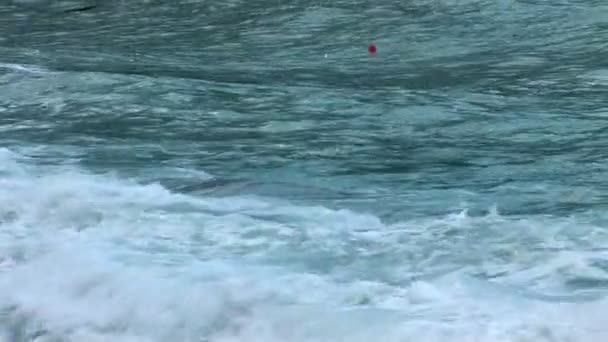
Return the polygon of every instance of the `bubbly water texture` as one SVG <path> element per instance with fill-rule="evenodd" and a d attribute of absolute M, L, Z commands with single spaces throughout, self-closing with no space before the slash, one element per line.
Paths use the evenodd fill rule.
<path fill-rule="evenodd" d="M 606 98 L 608 87 L 608 5 L 601 1 L 445 0 L 380 1 L 267 1 L 139 0 L 75 1 L 13 0 L 0 3 L 0 342 L 70 342 L 387 341 L 469 342 L 608 341 L 608 228 Z M 371 42 L 379 48 L 373 56 L 366 51 Z"/>

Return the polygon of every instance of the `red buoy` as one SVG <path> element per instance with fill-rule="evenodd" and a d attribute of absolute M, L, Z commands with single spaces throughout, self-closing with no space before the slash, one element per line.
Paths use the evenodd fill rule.
<path fill-rule="evenodd" d="M 368 52 L 371 54 L 375 54 L 377 50 L 376 45 L 372 43 L 368 47 Z"/>

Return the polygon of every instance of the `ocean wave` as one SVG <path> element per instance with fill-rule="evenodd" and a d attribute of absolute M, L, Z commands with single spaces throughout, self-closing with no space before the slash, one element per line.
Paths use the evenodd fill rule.
<path fill-rule="evenodd" d="M 499 208 L 482 217 L 472 217 L 463 212 L 441 217 L 420 218 L 388 224 L 373 215 L 314 206 L 304 206 L 248 196 L 214 197 L 173 193 L 162 186 L 91 173 L 73 166 L 40 167 L 26 157 L 8 150 L 0 151 L 0 330 L 6 341 L 167 341 L 280 341 L 368 341 L 374 337 L 393 342 L 408 339 L 427 341 L 559 341 L 573 340 L 598 341 L 607 335 L 600 318 L 604 309 L 606 269 L 601 261 L 607 254 L 599 249 L 606 238 L 603 228 L 584 218 L 500 216 Z M 596 279 L 587 286 L 572 288 L 584 279 Z"/>

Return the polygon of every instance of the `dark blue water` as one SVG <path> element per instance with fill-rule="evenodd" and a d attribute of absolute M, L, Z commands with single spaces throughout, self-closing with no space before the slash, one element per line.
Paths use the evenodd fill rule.
<path fill-rule="evenodd" d="M 266 341 L 603 341 L 608 334 L 603 318 L 608 290 L 607 130 L 608 110 L 604 104 L 608 90 L 608 6 L 599 1 L 371 1 L 119 1 L 96 2 L 16 0 L 0 3 L 0 341 Z M 371 42 L 379 48 L 374 55 L 366 50 Z"/>

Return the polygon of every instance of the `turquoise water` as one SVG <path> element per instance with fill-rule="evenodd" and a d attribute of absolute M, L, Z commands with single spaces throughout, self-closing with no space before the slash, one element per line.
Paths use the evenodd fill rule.
<path fill-rule="evenodd" d="M 608 64 L 608 6 L 599 1 L 363 1 L 109 1 L 99 2 L 15 0 L 0 4 L 0 341 L 74 342 L 239 341 L 604 341 L 608 336 L 605 320 L 608 290 L 607 119 Z M 373 56 L 366 51 L 371 42 L 379 48 Z M 68 10 L 95 4 L 87 11 Z"/>

